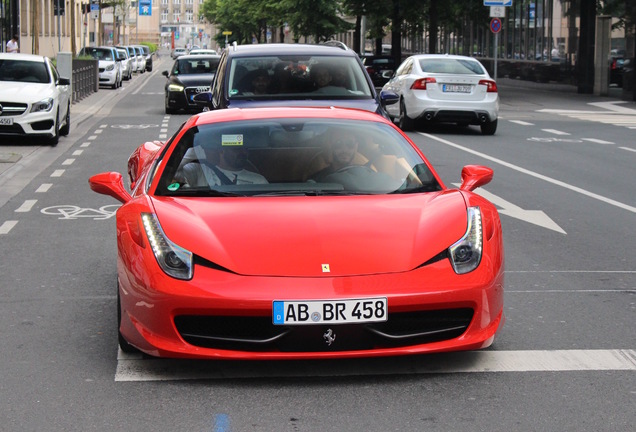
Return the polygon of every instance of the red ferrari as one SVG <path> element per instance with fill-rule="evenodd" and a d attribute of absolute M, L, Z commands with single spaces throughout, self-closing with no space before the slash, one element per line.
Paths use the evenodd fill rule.
<path fill-rule="evenodd" d="M 128 164 L 130 192 L 118 171 L 94 175 L 89 181 L 91 189 L 123 202 L 116 215 L 119 331 L 119 345 L 124 352 L 140 351 L 158 357 L 221 359 L 311 359 L 401 355 L 487 348 L 503 323 L 504 254 L 501 223 L 495 206 L 471 191 L 493 179 L 493 170 L 477 165 L 463 167 L 461 188 L 447 189 L 429 162 L 409 138 L 385 118 L 365 111 L 334 108 L 254 108 L 221 110 L 194 115 L 166 142 L 146 142 L 131 155 Z"/>

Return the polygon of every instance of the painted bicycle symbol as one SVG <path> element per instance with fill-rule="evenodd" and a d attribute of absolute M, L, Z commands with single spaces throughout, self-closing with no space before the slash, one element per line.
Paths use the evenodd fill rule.
<path fill-rule="evenodd" d="M 149 128 L 158 127 L 158 125 L 144 124 L 135 125 L 123 124 L 117 124 L 115 125 L 111 125 L 111 128 L 116 128 L 128 130 L 131 129 L 145 129 Z"/>
<path fill-rule="evenodd" d="M 72 205 L 60 205 L 48 207 L 41 210 L 42 214 L 57 216 L 59 216 L 58 219 L 67 220 L 74 220 L 82 218 L 91 218 L 95 220 L 104 220 L 113 217 L 120 206 L 121 205 L 115 204 L 100 207 L 99 209 L 83 208 Z"/>

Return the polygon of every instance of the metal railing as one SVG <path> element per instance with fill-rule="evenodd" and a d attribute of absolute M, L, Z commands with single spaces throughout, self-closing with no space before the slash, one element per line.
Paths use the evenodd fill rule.
<path fill-rule="evenodd" d="M 85 97 L 99 90 L 99 68 L 97 60 L 89 60 L 73 59 L 72 74 L 72 90 L 73 88 L 72 102 L 75 103 L 81 100 Z"/>

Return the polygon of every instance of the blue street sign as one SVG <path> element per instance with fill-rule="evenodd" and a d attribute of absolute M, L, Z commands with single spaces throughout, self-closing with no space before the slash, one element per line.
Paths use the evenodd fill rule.
<path fill-rule="evenodd" d="M 139 0 L 139 15 L 142 16 L 151 16 L 152 12 L 152 5 L 151 0 Z"/>
<path fill-rule="evenodd" d="M 483 4 L 485 5 L 483 6 L 501 6 L 508 7 L 512 6 L 512 0 L 484 0 Z"/>

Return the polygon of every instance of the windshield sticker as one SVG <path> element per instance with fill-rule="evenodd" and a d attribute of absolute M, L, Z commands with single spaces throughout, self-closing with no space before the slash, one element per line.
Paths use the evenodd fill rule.
<path fill-rule="evenodd" d="M 239 134 L 227 135 L 223 134 L 221 138 L 222 138 L 221 146 L 242 146 L 243 144 L 243 134 Z"/>

